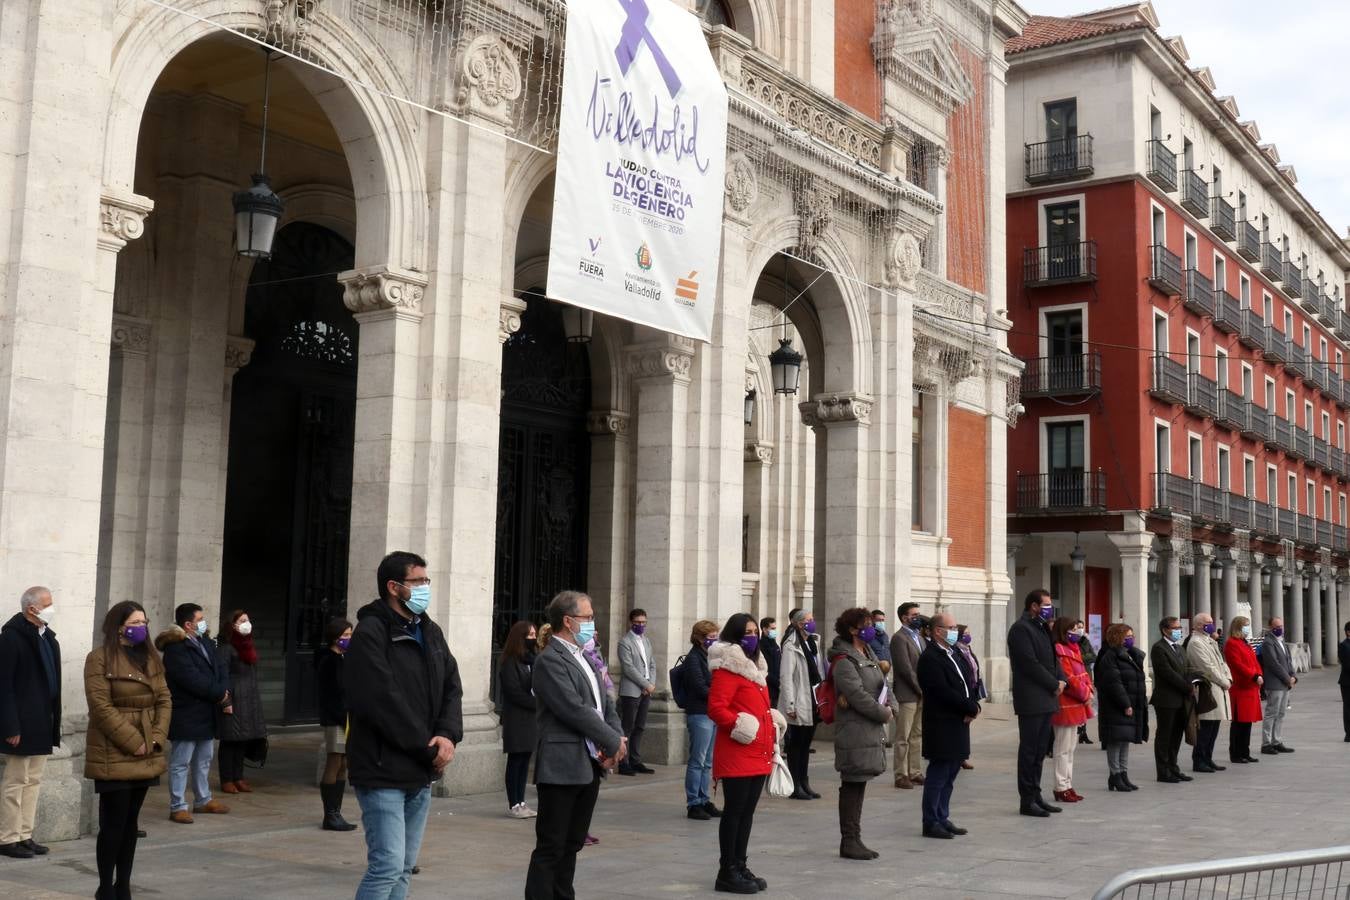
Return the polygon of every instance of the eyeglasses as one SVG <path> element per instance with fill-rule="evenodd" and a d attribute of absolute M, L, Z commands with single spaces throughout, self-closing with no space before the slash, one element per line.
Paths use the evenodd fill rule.
<path fill-rule="evenodd" d="M 586 616 L 575 615 L 571 614 L 567 614 L 567 617 L 580 621 L 584 622 L 593 621 L 595 617 L 594 614 Z"/>
<path fill-rule="evenodd" d="M 431 586 L 432 580 L 429 576 L 421 579 L 409 579 L 402 582 L 398 582 L 400 585 L 408 587 L 427 586 Z"/>

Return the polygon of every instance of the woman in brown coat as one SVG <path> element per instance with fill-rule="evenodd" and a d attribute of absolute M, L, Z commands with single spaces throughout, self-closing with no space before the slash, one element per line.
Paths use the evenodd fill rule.
<path fill-rule="evenodd" d="M 156 785 L 167 767 L 165 749 L 172 705 L 160 657 L 148 639 L 148 620 L 141 604 L 125 600 L 109 609 L 102 626 L 103 644 L 88 654 L 84 670 L 86 696 L 89 713 L 85 776 L 94 780 L 95 793 L 99 796 L 99 833 L 95 852 L 100 883 L 96 896 L 100 900 L 129 900 L 131 871 L 137 842 L 138 814 L 149 787 Z"/>

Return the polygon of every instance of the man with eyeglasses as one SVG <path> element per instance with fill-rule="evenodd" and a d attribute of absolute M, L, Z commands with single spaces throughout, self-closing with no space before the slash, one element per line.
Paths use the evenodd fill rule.
<path fill-rule="evenodd" d="M 416 554 L 400 551 L 385 556 L 377 570 L 378 599 L 361 608 L 344 663 L 344 681 L 349 720 L 347 747 L 349 777 L 361 809 L 367 847 L 367 869 L 356 894 L 356 900 L 401 900 L 406 897 L 430 807 L 430 783 L 440 779 L 462 737 L 462 688 L 456 663 L 440 627 L 426 615 L 432 596 L 426 561 Z"/>

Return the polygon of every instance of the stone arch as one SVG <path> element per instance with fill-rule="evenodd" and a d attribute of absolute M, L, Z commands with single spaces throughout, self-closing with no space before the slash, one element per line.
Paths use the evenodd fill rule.
<path fill-rule="evenodd" d="M 425 271 L 428 216 L 423 165 L 417 155 L 417 114 L 412 106 L 389 99 L 401 90 L 401 78 L 387 59 L 371 52 L 370 46 L 331 17 L 319 17 L 310 28 L 307 47 L 324 66 L 377 89 L 373 91 L 354 91 L 341 79 L 313 65 L 293 60 L 282 60 L 321 106 L 344 148 L 354 188 L 358 222 L 355 263 L 358 267 L 382 264 Z M 105 132 L 103 175 L 105 189 L 132 190 L 141 121 L 153 86 L 167 64 L 192 43 L 226 29 L 240 34 L 260 32 L 264 23 L 261 4 L 254 11 L 242 10 L 228 0 L 185 0 L 178 10 L 148 6 L 116 40 L 110 67 L 110 100 Z"/>
<path fill-rule="evenodd" d="M 518 284 L 516 278 L 519 268 L 516 257 L 523 218 L 526 210 L 540 188 L 552 178 L 556 170 L 556 159 L 551 156 L 522 148 L 522 156 L 508 162 L 509 172 L 503 195 L 503 214 L 504 228 L 502 246 L 504 283 Z M 541 275 L 538 283 L 543 284 L 545 278 Z"/>
<path fill-rule="evenodd" d="M 780 59 L 782 50 L 777 18 L 771 0 L 725 0 L 738 26 L 737 31 L 750 39 L 754 47 Z"/>

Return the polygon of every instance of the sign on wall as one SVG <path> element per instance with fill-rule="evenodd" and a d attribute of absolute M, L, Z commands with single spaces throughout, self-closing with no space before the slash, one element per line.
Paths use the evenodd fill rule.
<path fill-rule="evenodd" d="M 696 339 L 709 340 L 719 271 L 727 132 L 727 93 L 696 18 L 668 0 L 573 0 L 569 4 L 547 293 L 554 299 Z"/>

